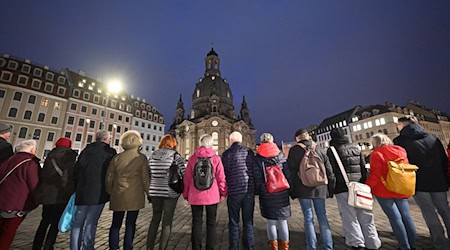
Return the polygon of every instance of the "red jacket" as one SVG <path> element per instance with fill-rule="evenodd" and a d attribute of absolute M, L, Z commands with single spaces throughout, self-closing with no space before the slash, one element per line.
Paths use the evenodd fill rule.
<path fill-rule="evenodd" d="M 30 211 L 37 207 L 37 203 L 34 198 L 34 192 L 37 186 L 39 178 L 38 179 L 39 160 L 37 157 L 29 153 L 23 152 L 18 152 L 0 165 L 0 180 L 4 178 L 8 172 L 12 169 L 19 163 L 26 159 L 31 159 L 31 161 L 25 162 L 14 170 L 0 185 L 0 210 L 3 211 L 13 210 L 22 211 Z"/>
<path fill-rule="evenodd" d="M 370 157 L 370 172 L 366 184 L 371 187 L 372 194 L 379 197 L 384 198 L 409 198 L 409 196 L 406 196 L 391 192 L 392 191 L 387 190 L 383 183 L 381 181 L 381 177 L 387 179 L 388 161 L 395 160 L 399 158 L 403 158 L 405 163 L 408 163 L 408 160 L 406 152 L 402 147 L 393 145 L 388 146 L 382 146 L 375 148 Z"/>

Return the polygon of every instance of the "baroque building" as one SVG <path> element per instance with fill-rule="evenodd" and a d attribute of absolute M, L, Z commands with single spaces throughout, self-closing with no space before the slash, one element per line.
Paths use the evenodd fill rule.
<path fill-rule="evenodd" d="M 203 75 L 196 84 L 192 97 L 192 105 L 188 115 L 186 116 L 181 94 L 177 106 L 174 121 L 170 127 L 169 132 L 176 137 L 178 143 L 177 150 L 183 157 L 188 158 L 198 146 L 198 140 L 202 134 L 211 134 L 213 138 L 213 148 L 219 156 L 230 146 L 228 138 L 229 134 L 234 131 L 238 131 L 242 133 L 243 137 L 243 144 L 254 150 L 256 147 L 256 130 L 252 123 L 247 103 L 244 96 L 242 100 L 241 107 L 239 114 L 236 113 L 233 102 L 233 95 L 229 84 L 225 78 L 223 78 L 220 69 L 220 60 L 218 55 L 212 47 L 205 59 L 205 71 Z"/>

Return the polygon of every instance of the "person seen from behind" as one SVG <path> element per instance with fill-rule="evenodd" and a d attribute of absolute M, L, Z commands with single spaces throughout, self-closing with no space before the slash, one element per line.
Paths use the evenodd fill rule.
<path fill-rule="evenodd" d="M 149 199 L 152 205 L 153 216 L 148 230 L 147 241 L 147 249 L 151 250 L 155 248 L 155 243 L 159 225 L 162 218 L 162 223 L 159 244 L 159 249 L 162 250 L 167 249 L 168 244 L 172 228 L 173 219 L 178 199 L 180 195 L 169 187 L 169 170 L 172 164 L 176 165 L 180 173 L 184 175 L 185 169 L 185 162 L 181 155 L 176 152 L 177 141 L 172 135 L 165 135 L 161 140 L 156 151 L 151 155 L 148 166 L 150 178 Z"/>
<path fill-rule="evenodd" d="M 73 180 L 73 172 L 77 154 L 72 148 L 71 150 L 72 142 L 69 138 L 63 137 L 58 139 L 55 145 L 56 147 L 49 152 L 45 160 L 43 167 L 39 172 L 39 183 L 36 191 L 39 203 L 42 204 L 42 218 L 35 235 L 32 248 L 34 250 L 45 249 L 53 249 L 58 233 L 58 224 L 61 216 L 72 194 L 75 190 Z"/>
<path fill-rule="evenodd" d="M 6 141 L 10 138 L 11 132 L 11 126 L 7 124 L 3 123 L 0 123 L 0 164 L 14 154 L 13 151 L 12 145 Z"/>
<path fill-rule="evenodd" d="M 370 165 L 371 169 L 366 184 L 371 187 L 371 192 L 376 198 L 382 209 L 387 216 L 391 225 L 394 234 L 399 244 L 399 249 L 407 250 L 408 249 L 415 249 L 416 233 L 416 229 L 412 218 L 410 212 L 408 201 L 409 196 L 407 196 L 391 192 L 385 186 L 381 180 L 387 180 L 388 162 L 403 158 L 405 163 L 408 163 L 406 151 L 401 147 L 394 145 L 389 137 L 381 133 L 378 133 L 372 136 L 372 145 L 374 149 L 370 157 Z"/>

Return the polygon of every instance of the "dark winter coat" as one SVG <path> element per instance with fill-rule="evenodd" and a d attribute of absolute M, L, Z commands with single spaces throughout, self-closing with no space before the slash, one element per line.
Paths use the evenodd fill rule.
<path fill-rule="evenodd" d="M 86 146 L 86 147 L 81 153 L 75 165 L 74 172 L 74 178 L 76 189 L 76 196 L 75 205 L 96 205 L 103 204 L 109 201 L 109 196 L 106 192 L 105 187 L 105 180 L 107 169 L 111 160 L 116 154 L 116 150 L 112 148 L 107 144 L 103 142 L 95 142 Z"/>
<path fill-rule="evenodd" d="M 253 151 L 246 147 L 241 145 L 239 142 L 235 142 L 222 155 L 222 161 L 224 168 L 228 190 L 228 195 L 234 195 L 247 193 L 254 193 L 254 188 L 255 188 L 253 172 L 256 164 Z"/>
<path fill-rule="evenodd" d="M 295 145 L 290 149 L 288 159 L 288 165 L 292 178 L 291 177 L 293 189 L 291 191 L 291 196 L 294 197 L 304 199 L 323 198 L 332 197 L 333 192 L 335 185 L 335 176 L 333 173 L 332 167 L 326 154 L 317 144 L 316 151 L 322 159 L 325 166 L 327 176 L 328 180 L 328 185 L 323 185 L 315 187 L 308 187 L 303 184 L 300 179 L 297 173 L 298 173 L 301 160 L 302 160 L 306 152 L 301 146 Z M 311 146 L 312 142 L 308 140 L 303 140 L 299 142 L 303 144 L 308 148 Z"/>
<path fill-rule="evenodd" d="M 289 190 L 287 190 L 275 193 L 268 193 L 265 186 L 264 171 L 263 164 L 264 162 L 264 166 L 277 165 L 281 167 L 285 175 L 289 180 L 290 176 L 289 171 L 286 166 L 286 159 L 283 153 L 278 148 L 276 144 L 272 143 L 262 143 L 257 150 L 256 161 L 257 165 L 255 169 L 254 175 L 256 187 L 256 191 L 259 196 L 259 201 L 261 214 L 264 218 L 272 220 L 280 220 L 289 218 L 291 215 L 289 196 Z"/>
<path fill-rule="evenodd" d="M 8 172 L 14 168 L 18 164 L 24 160 L 29 159 L 30 160 L 17 167 L 0 185 L 0 210 L 3 211 L 13 210 L 18 211 L 30 211 L 37 207 L 38 204 L 35 198 L 35 193 L 38 182 L 39 159 L 35 155 L 25 152 L 18 152 L 0 165 L 0 180 L 4 178 Z"/>
<path fill-rule="evenodd" d="M 39 183 L 37 191 L 37 195 L 39 203 L 44 204 L 63 204 L 67 203 L 71 195 L 75 190 L 73 179 L 73 172 L 77 154 L 76 152 L 69 148 L 63 147 L 56 147 L 50 152 L 45 160 L 43 168 L 39 172 Z M 57 167 L 62 170 L 62 175 L 59 174 L 52 162 L 56 163 Z"/>
<path fill-rule="evenodd" d="M 4 138 L 0 137 L 0 163 L 1 163 L 6 160 L 14 154 L 13 151 L 12 145 L 5 140 Z"/>
<path fill-rule="evenodd" d="M 429 135 L 419 124 L 413 124 L 405 127 L 400 131 L 400 135 L 394 139 L 394 143 L 402 147 L 406 150 L 409 162 L 411 164 L 417 165 L 419 169 L 416 173 L 416 191 L 423 192 L 444 192 L 448 190 L 448 183 L 447 179 L 448 167 L 448 159 L 443 146 L 439 139 L 432 135 Z"/>
<path fill-rule="evenodd" d="M 350 182 L 355 181 L 362 183 L 366 182 L 367 176 L 367 171 L 365 167 L 365 161 L 359 146 L 357 144 L 349 143 L 337 145 L 331 145 L 335 147 L 338 154 L 341 160 L 345 170 L 348 178 Z M 338 164 L 330 147 L 327 151 L 327 155 L 333 168 L 333 172 L 335 176 L 336 180 L 336 184 L 334 190 L 334 194 L 336 194 L 344 192 L 348 192 L 348 189 Z"/>

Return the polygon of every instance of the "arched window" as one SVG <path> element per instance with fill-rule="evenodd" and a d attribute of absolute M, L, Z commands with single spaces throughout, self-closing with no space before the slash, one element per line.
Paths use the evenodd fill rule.
<path fill-rule="evenodd" d="M 39 140 L 41 133 L 41 129 L 35 129 L 33 135 L 33 139 L 35 140 Z"/>
<path fill-rule="evenodd" d="M 197 89 L 196 92 L 196 97 L 199 97 L 200 95 L 200 89 Z"/>
<path fill-rule="evenodd" d="M 25 127 L 21 127 L 19 131 L 18 139 L 19 138 L 26 138 L 26 136 L 28 129 Z"/>
<path fill-rule="evenodd" d="M 17 108 L 13 108 L 15 107 L 11 108 L 10 108 L 8 116 L 11 117 L 16 117 L 18 109 L 17 111 Z"/>
<path fill-rule="evenodd" d="M 24 119 L 29 120 L 30 120 L 32 115 L 32 111 L 26 110 L 24 114 Z"/>
<path fill-rule="evenodd" d="M 38 119 L 39 122 L 43 122 L 45 118 L 45 114 L 43 113 L 39 113 L 37 121 Z"/>
<path fill-rule="evenodd" d="M 213 146 L 212 148 L 216 151 L 216 155 L 218 153 L 219 145 L 219 141 L 218 134 L 217 132 L 213 132 L 212 135 L 213 142 Z"/>

